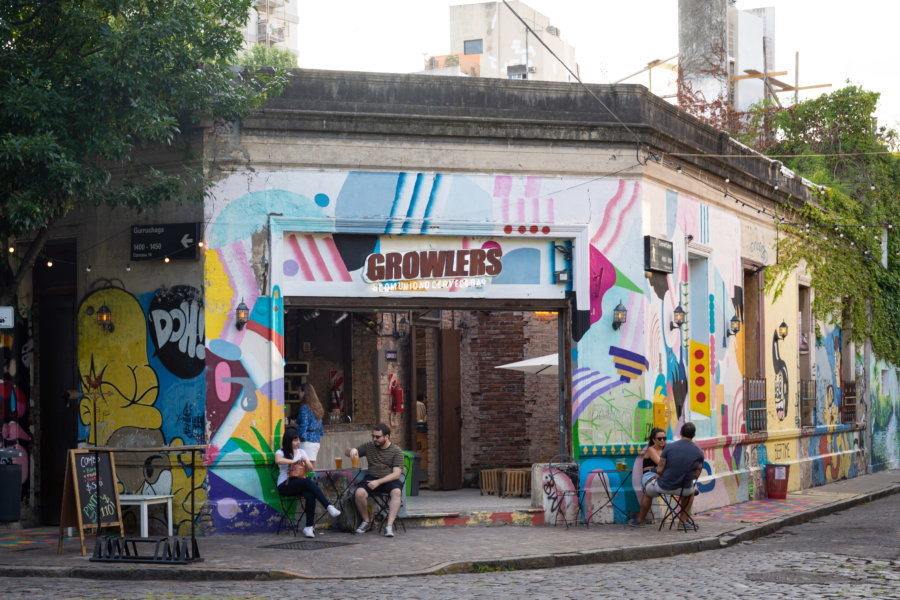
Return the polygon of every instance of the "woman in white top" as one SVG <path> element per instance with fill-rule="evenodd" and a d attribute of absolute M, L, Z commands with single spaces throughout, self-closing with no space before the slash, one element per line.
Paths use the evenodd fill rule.
<path fill-rule="evenodd" d="M 305 500 L 305 511 L 306 525 L 303 529 L 303 536 L 314 539 L 315 502 L 318 500 L 327 510 L 332 517 L 340 516 L 340 511 L 328 502 L 318 485 L 313 480 L 306 477 L 306 472 L 312 472 L 313 466 L 306 454 L 300 448 L 300 438 L 296 429 L 288 429 L 283 436 L 282 447 L 275 452 L 275 461 L 279 467 L 279 474 L 277 482 L 277 489 L 280 494 L 288 496 L 299 496 Z"/>

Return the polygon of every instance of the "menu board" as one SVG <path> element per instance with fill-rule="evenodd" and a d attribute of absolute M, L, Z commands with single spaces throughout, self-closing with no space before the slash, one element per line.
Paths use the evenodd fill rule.
<path fill-rule="evenodd" d="M 69 451 L 64 481 L 62 508 L 60 519 L 60 533 L 58 553 L 62 551 L 63 531 L 65 527 L 78 527 L 82 554 L 85 555 L 84 536 L 84 529 L 96 528 L 99 534 L 99 528 L 117 526 L 123 536 L 114 459 L 112 452 L 83 449 Z"/>

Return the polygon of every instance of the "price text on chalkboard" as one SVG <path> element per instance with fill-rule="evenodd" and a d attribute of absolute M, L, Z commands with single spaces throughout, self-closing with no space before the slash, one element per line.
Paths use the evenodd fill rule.
<path fill-rule="evenodd" d="M 81 548 L 81 554 L 85 556 L 84 529 L 96 527 L 98 535 L 101 527 L 118 527 L 120 536 L 125 535 L 122 526 L 114 458 L 111 452 L 80 449 L 68 451 L 60 519 L 60 533 L 58 545 L 58 553 L 62 552 L 65 527 L 77 527 Z"/>

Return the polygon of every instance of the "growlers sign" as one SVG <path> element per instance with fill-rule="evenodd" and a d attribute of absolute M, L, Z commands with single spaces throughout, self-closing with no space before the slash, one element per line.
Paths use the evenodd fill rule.
<path fill-rule="evenodd" d="M 465 278 L 466 279 L 492 277 L 499 275 L 502 269 L 502 250 L 497 247 L 485 249 L 427 250 L 400 252 L 372 253 L 366 259 L 365 281 L 370 282 L 428 280 Z M 423 289 L 428 289 L 431 285 L 426 285 Z"/>

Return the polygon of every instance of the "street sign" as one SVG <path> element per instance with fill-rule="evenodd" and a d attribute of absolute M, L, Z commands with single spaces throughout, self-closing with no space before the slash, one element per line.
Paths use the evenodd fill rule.
<path fill-rule="evenodd" d="M 655 238 L 649 235 L 644 237 L 645 261 L 644 267 L 646 271 L 654 271 L 664 273 L 673 273 L 673 243 L 667 240 Z"/>
<path fill-rule="evenodd" d="M 11 306 L 0 306 L 0 329 L 10 329 L 14 327 L 14 308 Z"/>
<path fill-rule="evenodd" d="M 168 259 L 177 260 L 194 260 L 198 258 L 197 248 L 200 237 L 200 223 L 180 223 L 176 224 L 159 224 L 133 225 L 131 232 L 131 261 Z"/>

